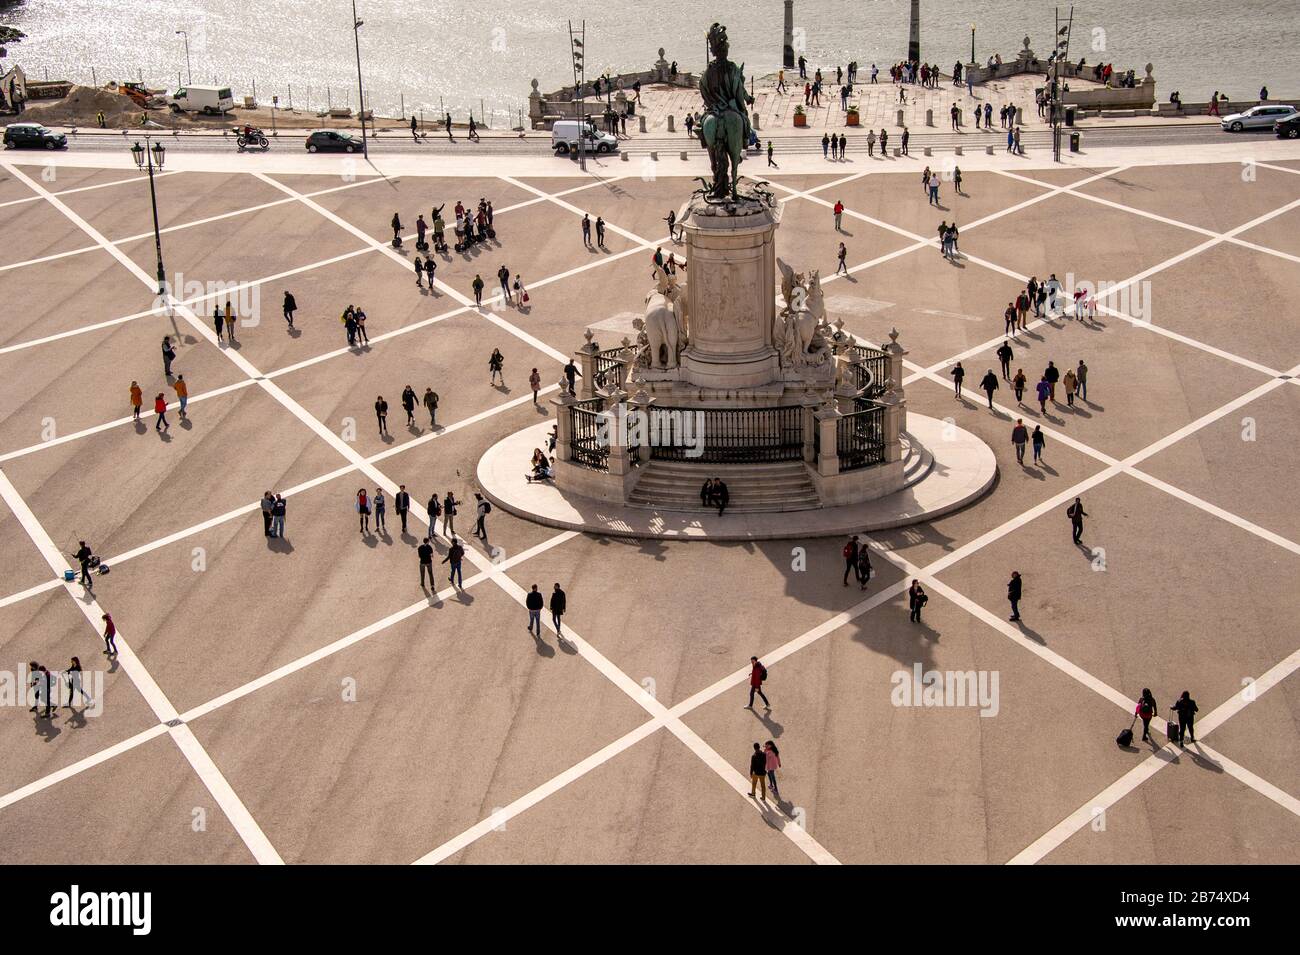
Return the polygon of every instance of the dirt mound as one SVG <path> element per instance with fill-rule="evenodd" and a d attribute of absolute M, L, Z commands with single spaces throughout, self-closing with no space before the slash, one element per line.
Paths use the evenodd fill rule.
<path fill-rule="evenodd" d="M 74 85 L 68 95 L 62 99 L 51 103 L 30 103 L 22 117 L 24 121 L 39 122 L 49 126 L 97 126 L 97 114 L 102 111 L 108 126 L 114 128 L 139 126 L 143 111 L 130 98 L 111 89 L 78 85 Z"/>

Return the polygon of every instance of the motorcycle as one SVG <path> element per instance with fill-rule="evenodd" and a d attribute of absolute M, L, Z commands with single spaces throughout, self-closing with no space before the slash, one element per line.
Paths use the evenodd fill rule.
<path fill-rule="evenodd" d="M 245 129 L 237 135 L 237 143 L 238 151 L 242 152 L 250 148 L 257 148 L 263 151 L 269 150 L 269 141 L 261 130 L 253 129 Z"/>

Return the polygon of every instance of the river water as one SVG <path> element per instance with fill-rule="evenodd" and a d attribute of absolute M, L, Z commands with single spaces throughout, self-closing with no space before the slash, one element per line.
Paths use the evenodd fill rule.
<path fill-rule="evenodd" d="M 747 73 L 770 72 L 780 65 L 783 14 L 782 0 L 716 0 L 706 3 L 570 0 L 568 4 L 491 0 L 439 3 L 428 0 L 358 0 L 362 62 L 368 103 L 379 114 L 448 107 L 458 118 L 485 108 L 494 125 L 526 108 L 530 80 L 537 77 L 544 92 L 569 82 L 567 20 L 586 21 L 588 73 L 650 68 L 660 47 L 685 70 L 699 70 L 706 59 L 705 36 L 714 19 L 728 26 L 733 60 L 747 62 Z M 230 84 L 237 94 L 277 95 L 300 109 L 357 103 L 356 65 L 349 0 L 166 0 L 27 0 L 13 5 L 0 3 L 0 22 L 26 31 L 28 39 L 10 46 L 8 63 L 19 62 L 34 80 L 45 76 L 82 82 L 143 78 L 150 85 L 173 86 L 179 81 Z M 1160 100 L 1178 88 L 1186 101 L 1204 101 L 1215 88 L 1238 98 L 1254 97 L 1263 83 L 1278 96 L 1299 96 L 1295 80 L 1298 0 L 1093 0 L 1076 6 L 1070 59 L 1106 60 L 1138 71 L 1152 61 Z M 1056 6 L 1036 0 L 922 0 L 921 56 L 949 70 L 956 59 L 969 59 L 972 23 L 980 61 L 995 52 L 1012 59 L 1027 34 L 1041 56 L 1050 51 Z M 891 62 L 906 53 L 909 0 L 795 0 L 796 36 L 813 64 Z M 177 30 L 189 31 L 189 67 L 183 39 Z"/>

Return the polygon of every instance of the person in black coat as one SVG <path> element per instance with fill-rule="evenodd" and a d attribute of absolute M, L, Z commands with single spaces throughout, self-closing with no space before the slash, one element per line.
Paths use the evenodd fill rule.
<path fill-rule="evenodd" d="M 401 523 L 401 530 L 404 535 L 407 531 L 407 526 L 408 514 L 410 506 L 410 497 L 404 485 L 399 485 L 399 490 L 394 499 L 394 506 Z"/>
<path fill-rule="evenodd" d="M 713 498 L 718 507 L 718 515 L 721 517 L 729 501 L 729 492 L 726 483 L 720 479 L 715 479 L 713 494 Z"/>
<path fill-rule="evenodd" d="M 1177 713 L 1178 724 L 1176 741 L 1182 749 L 1185 741 L 1195 742 L 1194 729 L 1194 718 L 1199 709 L 1196 703 L 1190 696 L 1189 691 L 1184 691 L 1171 708 Z"/>
<path fill-rule="evenodd" d="M 990 368 L 981 381 L 981 389 L 985 391 L 987 395 L 989 409 L 993 411 L 993 394 L 1000 387 L 997 375 Z"/>
<path fill-rule="evenodd" d="M 1011 606 L 1011 615 L 1009 619 L 1012 621 L 1018 621 L 1021 619 L 1018 606 L 1022 596 L 1022 580 L 1018 571 L 1013 571 L 1007 586 L 1007 596 Z"/>
<path fill-rule="evenodd" d="M 567 598 L 559 583 L 556 582 L 550 597 L 549 607 L 557 636 L 562 636 L 562 630 L 561 619 L 567 608 Z"/>

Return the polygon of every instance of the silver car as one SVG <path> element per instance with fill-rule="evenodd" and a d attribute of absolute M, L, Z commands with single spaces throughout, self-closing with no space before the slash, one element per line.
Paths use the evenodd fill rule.
<path fill-rule="evenodd" d="M 1221 125 L 1224 130 L 1236 132 L 1252 128 L 1272 128 L 1276 123 L 1285 121 L 1299 115 L 1300 111 L 1293 107 L 1284 105 L 1259 105 L 1237 114 L 1226 116 L 1221 119 Z"/>

